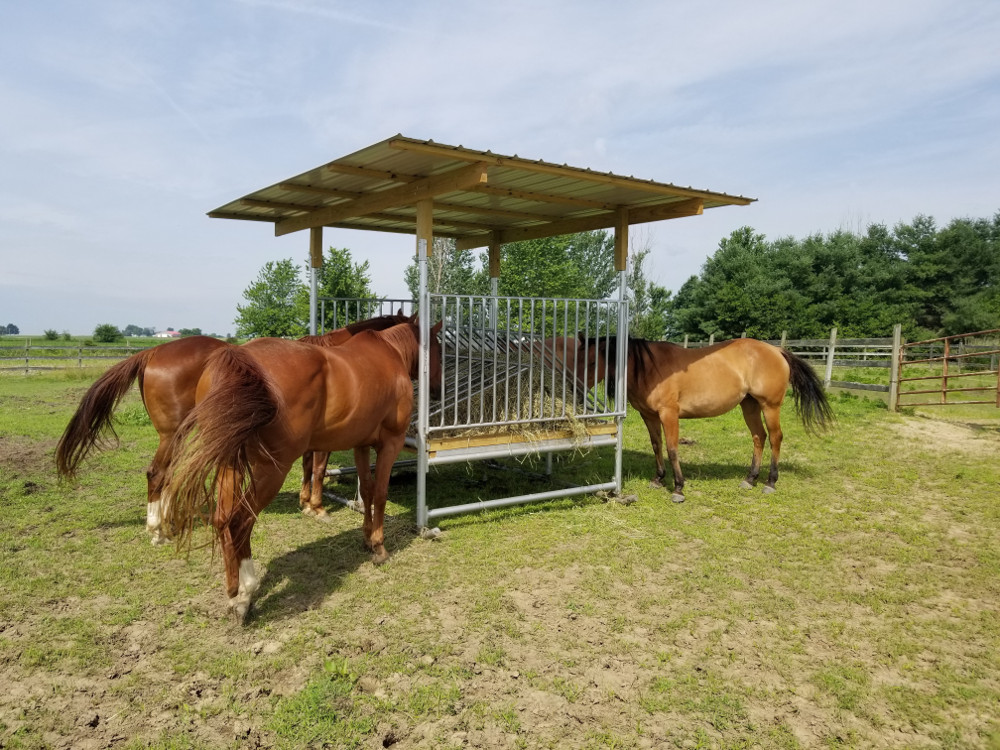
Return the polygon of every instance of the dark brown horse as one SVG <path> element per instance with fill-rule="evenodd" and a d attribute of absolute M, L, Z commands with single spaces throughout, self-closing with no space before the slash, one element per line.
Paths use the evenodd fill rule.
<path fill-rule="evenodd" d="M 768 440 L 771 451 L 770 471 L 764 489 L 765 495 L 775 491 L 782 440 L 780 409 L 790 383 L 797 410 L 807 430 L 824 429 L 833 417 L 820 380 L 808 363 L 784 349 L 753 339 L 737 339 L 702 348 L 689 349 L 667 342 L 658 342 L 630 338 L 628 342 L 627 389 L 628 403 L 640 413 L 648 430 L 656 462 L 656 474 L 650 485 L 660 488 L 666 472 L 662 451 L 661 428 L 666 439 L 667 452 L 674 474 L 673 501 L 684 502 L 684 480 L 678 457 L 679 419 L 719 416 L 739 405 L 753 440 L 753 453 L 749 472 L 741 486 L 748 489 L 756 484 L 760 472 L 764 442 Z M 598 339 L 580 339 L 578 366 L 581 373 L 588 364 L 588 386 L 594 386 L 595 373 L 605 373 L 605 351 L 613 361 L 607 363 L 609 391 L 613 392 L 616 368 L 613 360 L 616 347 L 615 337 Z"/>
<path fill-rule="evenodd" d="M 209 356 L 220 349 L 233 346 L 220 340 L 204 336 L 191 336 L 147 349 L 109 368 L 91 387 L 83 397 L 77 411 L 71 419 L 57 447 L 56 458 L 59 474 L 73 477 L 80 463 L 105 434 L 115 435 L 111 419 L 117 406 L 137 379 L 146 410 L 160 438 L 157 450 L 147 471 L 147 528 L 154 544 L 165 543 L 170 535 L 160 522 L 165 470 L 170 458 L 170 446 L 176 429 L 194 406 L 196 386 Z M 302 457 L 304 466 L 308 466 L 309 476 L 304 479 L 300 500 L 304 512 L 316 516 L 325 514 L 322 504 L 322 480 L 326 467 L 326 456 L 315 460 L 311 455 Z M 335 347 L 361 330 L 383 329 L 409 319 L 400 312 L 396 314 L 358 322 L 320 336 L 303 338 L 320 345 Z"/>
<path fill-rule="evenodd" d="M 209 517 L 221 545 L 230 608 L 240 622 L 244 621 L 259 583 L 251 559 L 250 537 L 257 516 L 274 498 L 295 461 L 308 449 L 328 451 L 354 449 L 364 513 L 363 536 L 376 564 L 386 560 L 383 523 L 390 470 L 403 446 L 412 411 L 413 387 L 419 364 L 419 327 L 413 323 L 404 323 L 379 332 L 368 331 L 357 334 L 337 348 L 324 348 L 296 341 L 261 338 L 242 347 L 222 349 L 210 356 L 198 385 L 195 407 L 176 431 L 169 487 L 173 500 L 164 513 L 185 541 L 198 517 Z M 440 352 L 435 329 L 431 338 L 431 381 L 440 381 Z M 374 480 L 370 470 L 370 449 L 377 451 Z"/>

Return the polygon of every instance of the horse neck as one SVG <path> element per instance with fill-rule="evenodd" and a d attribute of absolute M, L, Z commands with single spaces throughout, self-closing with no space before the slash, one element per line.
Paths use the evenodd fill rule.
<path fill-rule="evenodd" d="M 419 344 L 415 324 L 399 324 L 381 331 L 372 331 L 371 333 L 387 343 L 398 353 L 402 362 L 407 368 L 411 375 L 416 371 L 417 367 L 419 351 Z"/>

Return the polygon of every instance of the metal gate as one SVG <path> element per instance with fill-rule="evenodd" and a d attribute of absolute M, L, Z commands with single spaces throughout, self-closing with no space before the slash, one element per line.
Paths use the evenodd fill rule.
<path fill-rule="evenodd" d="M 898 364 L 899 386 L 896 396 L 896 407 L 989 404 L 1000 408 L 1000 328 L 903 344 L 900 348 Z M 916 387 L 905 389 L 906 382 Z"/>

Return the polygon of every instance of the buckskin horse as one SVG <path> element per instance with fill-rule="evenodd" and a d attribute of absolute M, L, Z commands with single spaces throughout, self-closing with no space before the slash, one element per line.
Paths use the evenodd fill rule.
<path fill-rule="evenodd" d="M 678 457 L 679 420 L 719 416 L 739 405 L 753 440 L 753 452 L 749 472 L 740 487 L 750 488 L 757 484 L 765 439 L 769 442 L 771 453 L 770 468 L 763 492 L 769 494 L 775 491 L 782 440 L 780 410 L 790 383 L 797 410 L 808 432 L 824 429 L 834 419 L 820 380 L 809 364 L 789 351 L 755 339 L 736 339 L 701 348 L 685 348 L 672 343 L 630 338 L 628 344 L 626 378 L 628 403 L 639 412 L 648 430 L 656 464 L 656 474 L 650 485 L 660 489 L 666 472 L 662 451 L 661 428 L 666 440 L 667 453 L 674 475 L 673 502 L 684 502 L 684 478 Z M 581 335 L 576 351 L 578 371 L 588 373 L 588 388 L 607 373 L 609 393 L 614 392 L 616 338 L 585 339 Z"/>
<path fill-rule="evenodd" d="M 167 483 L 173 501 L 164 510 L 165 520 L 178 530 L 180 544 L 188 541 L 197 518 L 211 521 L 221 547 L 230 609 L 240 623 L 244 622 L 259 584 L 251 556 L 250 536 L 258 514 L 273 500 L 295 461 L 308 449 L 328 451 L 353 449 L 364 510 L 363 537 L 377 565 L 389 558 L 384 546 L 383 520 L 391 468 L 403 446 L 412 411 L 413 387 L 419 364 L 419 327 L 410 321 L 381 331 L 363 331 L 336 348 L 323 348 L 302 342 L 262 338 L 241 347 L 222 348 L 210 356 L 197 386 L 196 405 L 175 432 L 172 449 L 173 460 Z M 431 381 L 440 380 L 440 348 L 436 336 L 439 323 L 431 334 Z M 370 475 L 370 449 L 376 450 L 375 475 Z"/>
<path fill-rule="evenodd" d="M 233 346 L 215 338 L 204 336 L 190 336 L 144 350 L 109 368 L 88 390 L 63 434 L 56 451 L 56 462 L 60 476 L 74 476 L 81 462 L 105 433 L 115 437 L 112 418 L 117 406 L 137 379 L 145 408 L 159 436 L 159 445 L 147 470 L 147 527 L 153 544 L 165 543 L 170 537 L 169 530 L 161 524 L 161 503 L 173 436 L 178 426 L 194 406 L 196 385 L 209 356 L 220 349 Z M 326 512 L 322 505 L 322 483 L 326 467 L 326 456 L 303 455 L 304 478 L 300 498 L 300 506 L 307 515 L 323 516 Z M 361 330 L 382 329 L 409 320 L 400 313 L 364 320 L 319 336 L 305 336 L 304 340 L 323 346 L 337 346 Z"/>

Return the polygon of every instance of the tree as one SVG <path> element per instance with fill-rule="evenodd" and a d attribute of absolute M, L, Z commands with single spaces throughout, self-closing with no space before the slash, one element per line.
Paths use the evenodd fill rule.
<path fill-rule="evenodd" d="M 9 335 L 18 335 L 20 332 L 18 326 L 12 323 L 10 323 L 5 326 L 0 326 L 0 331 Z"/>
<path fill-rule="evenodd" d="M 152 336 L 155 332 L 153 328 L 147 327 L 141 327 L 134 324 L 128 324 L 123 330 L 123 334 L 126 336 Z"/>
<path fill-rule="evenodd" d="M 319 270 L 317 282 L 317 297 L 335 300 L 342 299 L 376 299 L 371 287 L 370 266 L 367 260 L 361 263 L 354 263 L 349 249 L 329 247 Z M 333 307 L 328 305 L 322 325 L 325 330 L 343 326 L 355 320 L 355 307 L 348 311 L 349 315 L 345 317 L 343 309 L 337 311 L 341 313 L 335 316 Z M 298 316 L 308 324 L 310 312 L 310 292 L 308 284 L 303 284 L 296 295 L 296 307 Z M 311 268 L 307 262 L 306 267 L 307 279 Z"/>
<path fill-rule="evenodd" d="M 198 336 L 203 335 L 199 326 L 195 328 L 181 328 L 179 332 L 181 337 L 193 336 L 198 335 Z"/>
<path fill-rule="evenodd" d="M 58 332 L 53 329 L 46 329 L 44 332 L 44 336 L 46 340 L 53 341 L 58 340 L 59 336 Z"/>
<path fill-rule="evenodd" d="M 646 247 L 630 253 L 628 265 L 629 325 L 629 334 L 634 337 L 661 341 L 669 335 L 670 320 L 669 307 L 671 292 L 646 278 L 644 269 L 645 261 L 651 251 L 650 247 Z"/>
<path fill-rule="evenodd" d="M 483 273 L 477 273 L 473 250 L 456 251 L 454 240 L 448 238 L 434 238 L 432 246 L 432 250 L 428 260 L 428 289 L 433 294 L 482 294 L 487 292 L 489 288 Z M 419 260 L 415 257 L 404 271 L 404 280 L 412 298 L 417 299 L 419 292 Z"/>
<path fill-rule="evenodd" d="M 269 336 L 284 337 L 297 337 L 306 334 L 306 322 L 303 318 L 297 300 L 301 292 L 302 284 L 297 266 L 292 259 L 288 258 L 276 262 L 268 261 L 260 271 L 256 280 L 242 294 L 247 301 L 247 305 L 238 305 L 235 323 L 238 336 L 248 338 Z"/>
<path fill-rule="evenodd" d="M 123 338 L 123 334 L 117 327 L 112 324 L 99 324 L 94 330 L 93 338 L 96 342 L 103 343 L 112 343 Z"/>

